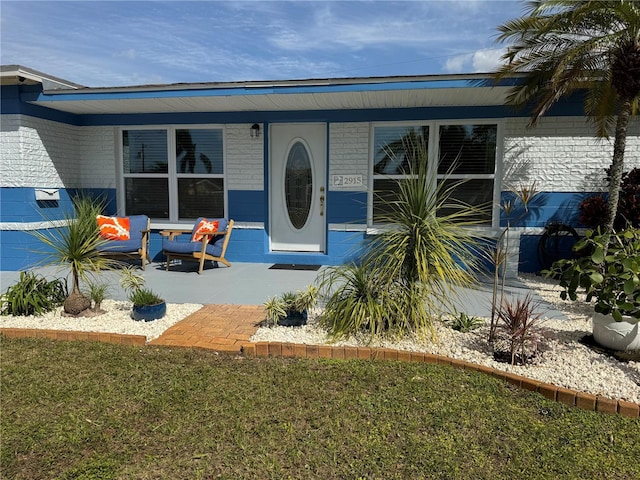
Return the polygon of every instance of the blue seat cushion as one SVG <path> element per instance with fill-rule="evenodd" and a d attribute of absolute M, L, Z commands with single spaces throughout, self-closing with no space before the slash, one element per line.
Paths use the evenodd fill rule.
<path fill-rule="evenodd" d="M 200 252 L 202 247 L 202 243 L 198 242 L 170 240 L 166 238 L 164 238 L 162 243 L 163 251 L 171 253 L 182 254 L 190 254 L 196 252 Z M 223 234 L 215 237 L 214 236 L 215 242 L 207 244 L 206 249 L 206 253 L 213 256 L 218 257 L 222 254 L 222 241 L 224 238 Z"/>
<path fill-rule="evenodd" d="M 103 244 L 98 246 L 97 251 L 108 252 L 124 253 L 129 252 L 137 252 L 141 247 L 141 239 L 134 240 L 133 238 L 129 240 L 108 240 Z"/>

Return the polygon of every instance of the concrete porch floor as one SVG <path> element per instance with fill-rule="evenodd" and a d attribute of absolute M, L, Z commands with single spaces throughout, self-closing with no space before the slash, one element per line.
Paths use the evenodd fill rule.
<path fill-rule="evenodd" d="M 289 291 L 296 291 L 316 282 L 321 275 L 325 267 L 321 267 L 320 271 L 298 270 L 270 270 L 271 264 L 234 262 L 231 267 L 222 266 L 215 268 L 209 263 L 201 275 L 197 274 L 197 264 L 193 262 L 172 265 L 169 271 L 165 271 L 164 261 L 146 265 L 146 271 L 138 270 L 145 277 L 146 285 L 170 303 L 188 303 L 242 305 L 261 305 L 270 297 Z M 490 314 L 493 278 L 482 278 L 476 289 L 456 289 L 456 305 L 459 311 L 463 311 L 470 315 L 486 316 Z M 119 285 L 119 275 L 117 271 L 106 271 L 96 275 L 95 280 L 99 283 L 107 283 L 109 287 L 107 297 L 119 300 L 126 300 L 126 294 Z M 507 281 L 505 293 L 510 296 L 523 296 L 530 292 L 527 286 L 518 279 L 514 278 Z M 32 270 L 49 278 L 70 278 L 69 270 L 46 266 Z M 9 286 L 18 281 L 20 272 L 16 271 L 0 271 L 0 292 L 4 292 Z M 562 315 L 551 310 L 550 315 Z"/>
<path fill-rule="evenodd" d="M 227 352 L 239 352 L 243 344 L 247 344 L 261 322 L 266 318 L 262 305 L 267 298 L 289 291 L 299 290 L 317 281 L 323 271 L 295 270 L 272 270 L 269 264 L 235 263 L 230 267 L 213 268 L 210 264 L 199 276 L 196 264 L 190 262 L 183 265 L 173 265 L 168 273 L 164 263 L 147 264 L 145 271 L 139 270 L 146 280 L 146 285 L 170 303 L 200 303 L 204 305 L 202 309 L 174 325 L 150 343 L 156 345 L 205 348 Z M 487 278 L 474 289 L 458 289 L 455 302 L 457 310 L 475 316 L 490 316 L 492 288 L 492 279 Z M 126 299 L 126 293 L 120 288 L 118 271 L 101 272 L 96 280 L 109 285 L 108 298 L 119 300 Z M 513 297 L 525 296 L 530 290 L 516 278 L 508 282 L 506 294 Z M 2 292 L 19 279 L 19 272 L 2 271 L 0 275 L 0 288 Z M 34 270 L 48 278 L 64 278 L 68 270 L 58 270 L 52 267 L 42 267 Z M 550 309 L 545 313 L 551 317 L 563 317 L 562 313 Z"/>

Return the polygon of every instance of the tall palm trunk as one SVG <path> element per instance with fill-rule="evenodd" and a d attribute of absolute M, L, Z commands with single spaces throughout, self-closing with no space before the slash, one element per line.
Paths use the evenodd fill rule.
<path fill-rule="evenodd" d="M 605 226 L 607 232 L 612 232 L 614 228 L 614 223 L 617 212 L 618 203 L 624 165 L 624 155 L 626 144 L 627 131 L 630 118 L 632 111 L 632 99 L 625 99 L 622 103 L 617 118 L 614 145 L 613 157 L 610 172 L 609 196 L 608 201 L 608 218 Z"/>

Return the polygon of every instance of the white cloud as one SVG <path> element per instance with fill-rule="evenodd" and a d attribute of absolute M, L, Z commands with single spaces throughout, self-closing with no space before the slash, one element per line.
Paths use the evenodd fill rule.
<path fill-rule="evenodd" d="M 478 50 L 472 53 L 467 53 L 453 56 L 448 58 L 445 63 L 443 68 L 446 73 L 482 73 L 495 71 L 502 62 L 501 59 L 504 49 L 484 49 Z"/>
<path fill-rule="evenodd" d="M 114 57 L 119 58 L 125 58 L 130 60 L 134 60 L 136 57 L 136 50 L 132 48 L 131 48 L 115 54 L 114 53 Z"/>
<path fill-rule="evenodd" d="M 450 73 L 461 73 L 469 70 L 467 66 L 471 61 L 473 57 L 473 54 L 463 54 L 450 57 L 446 60 L 444 67 L 445 72 Z"/>
<path fill-rule="evenodd" d="M 472 72 L 490 72 L 496 70 L 502 63 L 501 57 L 504 53 L 504 49 L 487 49 L 485 50 L 476 51 L 473 55 L 472 66 Z"/>

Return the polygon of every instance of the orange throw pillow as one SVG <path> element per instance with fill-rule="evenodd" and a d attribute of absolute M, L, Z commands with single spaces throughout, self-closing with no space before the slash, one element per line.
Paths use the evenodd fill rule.
<path fill-rule="evenodd" d="M 192 236 L 191 241 L 196 242 L 200 241 L 205 234 L 212 234 L 218 232 L 219 221 L 209 221 L 205 218 L 200 221 L 197 226 Z"/>
<path fill-rule="evenodd" d="M 97 221 L 101 237 L 108 240 L 130 240 L 130 222 L 129 217 L 110 217 L 99 215 L 97 217 Z"/>

